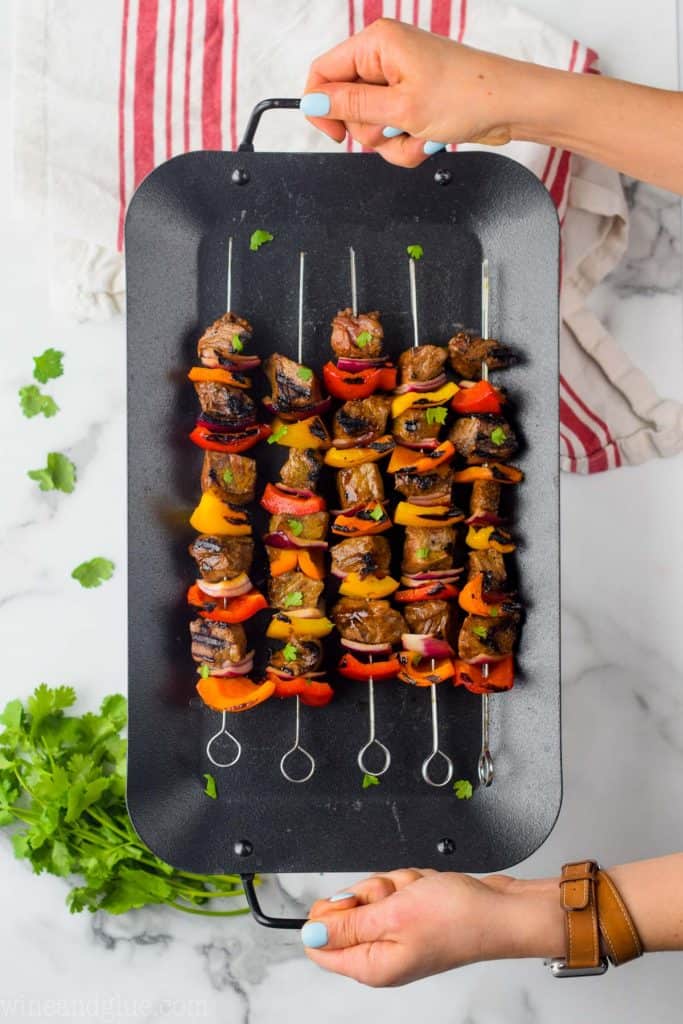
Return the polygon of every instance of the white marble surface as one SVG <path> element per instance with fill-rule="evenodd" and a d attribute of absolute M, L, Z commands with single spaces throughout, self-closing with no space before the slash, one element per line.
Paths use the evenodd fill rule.
<path fill-rule="evenodd" d="M 155 909 L 114 918 L 67 915 L 61 881 L 33 876 L 0 835 L 0 947 L 2 951 L 0 1014 L 16 1020 L 46 1014 L 46 999 L 64 1001 L 54 1015 L 68 1020 L 185 1019 L 257 1024 L 370 1021 L 406 1024 L 426 1015 L 463 1024 L 612 1024 L 649 1024 L 680 1019 L 680 954 L 652 957 L 595 981 L 555 983 L 537 962 L 479 965 L 395 991 L 373 991 L 322 973 L 304 958 L 296 933 L 270 933 L 246 919 L 217 924 Z M 89 706 L 124 684 L 125 371 L 123 322 L 73 327 L 56 321 L 46 306 L 46 235 L 40 226 L 16 223 L 2 208 L 3 271 L 0 275 L 0 428 L 3 448 L 0 517 L 2 676 L 0 700 L 28 691 L 39 681 L 74 684 Z M 683 462 L 656 463 L 591 478 L 562 478 L 562 534 L 564 681 L 564 804 L 557 827 L 543 848 L 517 870 L 526 876 L 555 873 L 562 860 L 591 853 L 607 864 L 681 849 L 683 841 L 683 657 L 680 626 L 682 548 Z M 615 334 L 665 393 L 680 393 L 683 366 L 679 208 L 675 200 L 642 187 L 634 190 L 635 214 L 629 260 L 593 300 Z M 667 0 L 561 4 L 559 0 L 530 0 L 526 5 L 607 53 L 606 71 L 676 87 L 675 1 Z M 62 408 L 57 418 L 26 421 L 18 412 L 16 391 L 31 378 L 31 356 L 50 344 L 66 351 L 66 373 L 51 389 Z M 47 450 L 66 451 L 78 465 L 79 485 L 71 496 L 42 494 L 24 474 L 42 463 Z M 312 897 L 333 891 L 350 878 L 304 875 L 281 879 L 297 903 L 291 903 L 274 884 L 268 898 L 273 907 L 303 910 Z M 68 577 L 73 565 L 96 554 L 108 555 L 118 564 L 115 578 L 97 591 L 85 592 Z M 7 4 L 0 6 L 0 118 L 8 125 L 8 59 Z M 8 154 L 3 150 L 0 167 L 3 195 L 9 190 Z M 89 1000 L 86 1013 L 76 1003 Z"/>

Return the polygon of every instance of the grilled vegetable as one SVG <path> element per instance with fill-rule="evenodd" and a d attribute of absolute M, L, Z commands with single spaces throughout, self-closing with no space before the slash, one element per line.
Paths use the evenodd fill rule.
<path fill-rule="evenodd" d="M 401 682 L 420 687 L 435 685 L 446 681 L 454 676 L 455 672 L 453 661 L 449 658 L 444 658 L 437 660 L 423 657 L 420 653 L 412 651 L 402 651 L 397 655 L 400 667 L 398 678 Z"/>
<path fill-rule="evenodd" d="M 293 634 L 300 636 L 305 636 L 321 638 L 327 636 L 334 628 L 334 624 L 327 618 L 323 616 L 307 618 L 290 616 L 283 612 L 274 615 L 266 631 L 266 636 L 272 639 L 286 640 Z"/>
<path fill-rule="evenodd" d="M 246 536 L 251 534 L 251 525 L 246 513 L 240 509 L 233 508 L 222 500 L 212 489 L 204 492 L 200 501 L 189 520 L 191 526 L 200 533 L 208 534 L 238 536 Z"/>
<path fill-rule="evenodd" d="M 290 423 L 286 423 L 277 416 L 271 425 L 271 435 L 268 443 L 275 443 L 288 447 L 303 449 L 318 449 L 330 447 L 330 436 L 324 423 L 319 416 L 312 416 L 308 418 Z"/>
<path fill-rule="evenodd" d="M 208 620 L 233 624 L 240 623 L 246 621 L 259 611 L 268 607 L 266 599 L 256 588 L 245 594 L 228 600 L 219 598 L 214 598 L 202 591 L 198 584 L 193 584 L 187 592 L 187 599 L 189 604 L 198 608 L 200 617 Z"/>
<path fill-rule="evenodd" d="M 449 381 L 436 390 L 429 392 L 421 392 L 413 391 L 395 396 L 391 405 L 391 413 L 394 418 L 411 409 L 424 408 L 442 405 L 450 400 L 458 393 L 459 389 L 455 383 Z"/>
<path fill-rule="evenodd" d="M 332 533 L 348 537 L 350 536 L 369 535 L 383 532 L 391 528 L 392 522 L 383 506 L 377 502 L 373 502 L 348 514 L 342 513 L 335 518 L 332 527 Z"/>
<path fill-rule="evenodd" d="M 265 489 L 260 502 L 261 506 L 272 514 L 285 514 L 295 516 L 304 516 L 323 511 L 326 507 L 325 501 L 315 494 L 308 497 L 299 497 L 282 491 L 275 485 L 268 483 Z"/>
<path fill-rule="evenodd" d="M 490 548 L 501 553 L 509 553 L 515 550 L 516 546 L 509 533 L 494 526 L 487 526 L 479 528 L 474 526 L 470 526 L 467 533 L 466 540 L 466 544 L 471 548 L 478 550 L 484 550 Z"/>
<path fill-rule="evenodd" d="M 251 378 L 236 370 L 233 371 L 221 368 L 195 367 L 191 368 L 188 374 L 188 378 L 193 382 L 210 382 L 222 384 L 237 388 L 248 389 L 253 385 Z"/>
<path fill-rule="evenodd" d="M 328 683 L 321 680 L 302 676 L 291 679 L 282 679 L 270 674 L 275 686 L 274 695 L 282 699 L 295 696 L 299 696 L 302 704 L 313 707 L 324 707 L 333 699 L 334 690 Z"/>
<path fill-rule="evenodd" d="M 208 450 L 229 453 L 239 453 L 248 450 L 271 434 L 271 428 L 264 424 L 256 424 L 241 431 L 232 433 L 222 432 L 219 427 L 198 424 L 189 435 L 190 439 L 199 447 Z"/>
<path fill-rule="evenodd" d="M 369 397 L 377 390 L 386 391 L 391 391 L 396 387 L 397 370 L 388 363 L 382 366 L 374 366 L 355 371 L 341 371 L 333 362 L 327 362 L 323 368 L 323 378 L 327 391 L 335 397 L 344 401 Z"/>
<path fill-rule="evenodd" d="M 448 440 L 441 442 L 432 452 L 419 452 L 405 447 L 397 446 L 394 451 L 387 468 L 388 472 L 393 473 L 404 470 L 420 473 L 429 471 L 449 461 L 455 453 L 455 449 L 452 443 Z"/>
<path fill-rule="evenodd" d="M 397 525 L 410 526 L 435 527 L 451 526 L 463 520 L 465 515 L 459 508 L 442 505 L 415 505 L 408 502 L 400 501 L 396 507 L 394 520 Z"/>
<path fill-rule="evenodd" d="M 425 582 L 424 585 L 413 587 L 397 591 L 394 595 L 395 600 L 402 603 L 438 600 L 447 600 L 457 598 L 460 590 L 452 583 L 439 580 Z"/>
<path fill-rule="evenodd" d="M 500 414 L 504 400 L 500 390 L 492 385 L 489 381 L 482 380 L 469 386 L 461 382 L 460 388 L 451 401 L 451 408 L 460 415 L 487 413 Z"/>
<path fill-rule="evenodd" d="M 344 579 L 339 589 L 339 593 L 344 596 L 371 599 L 378 599 L 387 597 L 393 593 L 399 586 L 398 582 L 388 575 L 380 578 L 373 575 L 363 576 L 351 571 Z"/>
<path fill-rule="evenodd" d="M 472 465 L 454 473 L 453 483 L 469 483 L 479 480 L 493 480 L 503 484 L 517 484 L 523 480 L 524 474 L 518 468 L 496 462 L 492 462 L 485 465 Z"/>
<path fill-rule="evenodd" d="M 366 463 L 378 461 L 394 450 L 395 442 L 391 435 L 382 435 L 364 447 L 357 447 L 341 449 L 333 446 L 326 452 L 324 460 L 326 465 L 335 468 L 344 468 Z"/>
<path fill-rule="evenodd" d="M 496 662 L 489 664 L 487 676 L 483 672 L 484 664 L 472 665 L 460 659 L 455 659 L 455 677 L 453 682 L 455 686 L 463 685 L 472 693 L 481 694 L 500 692 L 511 689 L 514 684 L 514 656 L 509 655 Z"/>
<path fill-rule="evenodd" d="M 269 679 L 257 685 L 246 677 L 233 679 L 209 677 L 199 679 L 196 688 L 198 693 L 203 702 L 213 710 L 235 713 L 248 710 L 268 699 L 274 693 L 275 685 L 273 681 Z"/>
<path fill-rule="evenodd" d="M 400 668 L 398 658 L 394 656 L 376 661 L 368 662 L 360 660 L 353 653 L 345 652 L 338 665 L 338 673 L 344 677 L 355 681 L 364 682 L 371 678 L 375 681 L 392 678 L 398 675 Z"/>

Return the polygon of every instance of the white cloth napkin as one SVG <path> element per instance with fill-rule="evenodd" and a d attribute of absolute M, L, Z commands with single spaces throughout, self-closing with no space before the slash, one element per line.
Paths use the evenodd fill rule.
<path fill-rule="evenodd" d="M 51 296 L 54 307 L 82 319 L 108 317 L 123 309 L 125 298 L 122 229 L 127 201 L 143 177 L 165 159 L 191 149 L 234 149 L 252 106 L 267 95 L 299 95 L 310 59 L 381 16 L 395 17 L 481 48 L 576 72 L 596 73 L 597 54 L 514 6 L 492 0 L 250 0 L 20 0 L 15 4 L 14 129 L 16 197 L 27 214 L 40 217 L 49 226 L 52 248 Z M 683 449 L 683 413 L 680 404 L 658 398 L 651 385 L 584 305 L 587 295 L 617 263 L 626 247 L 628 214 L 618 174 L 557 150 L 529 143 L 513 143 L 501 150 L 531 168 L 550 189 L 563 223 L 563 275 L 561 358 L 561 463 L 563 469 L 587 474 Z M 325 151 L 336 147 L 297 116 L 265 119 L 258 136 L 261 149 Z"/>

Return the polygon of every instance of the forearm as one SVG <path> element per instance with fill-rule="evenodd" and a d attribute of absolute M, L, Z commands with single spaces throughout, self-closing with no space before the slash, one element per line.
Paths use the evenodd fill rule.
<path fill-rule="evenodd" d="M 651 88 L 597 75 L 564 72 L 539 66 L 510 62 L 510 70 L 516 81 L 510 95 L 515 108 L 510 110 L 512 138 L 534 141 L 570 150 L 626 173 L 683 195 L 683 93 Z"/>
<path fill-rule="evenodd" d="M 683 950 L 683 853 L 670 856 L 606 868 L 619 891 L 638 931 L 646 952 Z M 516 880 L 508 889 L 505 897 L 507 937 L 504 948 L 494 951 L 496 956 L 511 957 L 558 957 L 566 955 L 565 912 L 560 908 L 558 877 L 546 879 Z"/>

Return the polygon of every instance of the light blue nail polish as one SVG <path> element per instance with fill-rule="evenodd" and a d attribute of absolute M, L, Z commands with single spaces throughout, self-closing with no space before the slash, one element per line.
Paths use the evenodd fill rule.
<path fill-rule="evenodd" d="M 428 155 L 432 155 L 446 148 L 445 144 L 429 140 L 424 144 L 423 149 L 424 153 Z"/>
<path fill-rule="evenodd" d="M 390 127 L 392 126 L 387 126 L 383 128 L 382 134 L 386 138 L 394 138 L 404 133 L 400 128 Z"/>
<path fill-rule="evenodd" d="M 341 901 L 347 899 L 355 898 L 355 894 L 350 892 L 343 892 L 334 895 L 328 899 L 328 902 L 334 902 Z"/>
<path fill-rule="evenodd" d="M 307 922 L 301 930 L 301 938 L 304 945 L 310 948 L 320 948 L 326 945 L 328 941 L 328 931 L 326 925 L 321 922 Z"/>
<path fill-rule="evenodd" d="M 300 109 L 305 115 L 315 117 L 323 117 L 330 113 L 330 100 L 328 95 L 324 93 L 311 93 L 303 96 L 300 102 Z"/>

